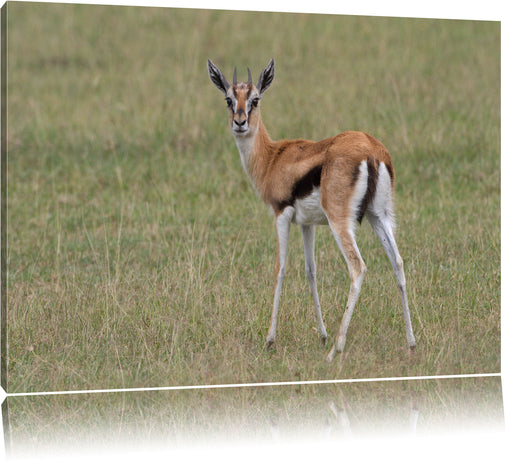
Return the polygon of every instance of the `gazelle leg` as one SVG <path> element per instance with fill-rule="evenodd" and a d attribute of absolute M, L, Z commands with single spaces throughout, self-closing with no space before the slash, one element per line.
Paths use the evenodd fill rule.
<path fill-rule="evenodd" d="M 368 213 L 368 219 L 384 248 L 393 268 L 400 292 L 403 311 L 403 317 L 405 322 L 407 341 L 411 350 L 415 350 L 416 342 L 413 333 L 408 302 L 406 288 L 406 283 L 403 266 L 403 262 L 401 258 L 394 238 L 392 221 L 389 217 L 382 218 L 378 215 L 373 213 Z"/>
<path fill-rule="evenodd" d="M 346 261 L 349 271 L 351 281 L 349 294 L 346 307 L 335 343 L 328 355 L 327 360 L 331 362 L 336 353 L 341 353 L 344 347 L 348 328 L 357 299 L 358 299 L 361 287 L 366 271 L 366 267 L 362 259 L 352 233 L 347 229 L 343 228 L 339 230 L 330 223 L 330 225 L 337 243 Z"/>
<path fill-rule="evenodd" d="M 275 341 L 277 324 L 278 310 L 282 284 L 285 274 L 285 267 L 288 248 L 290 224 L 293 216 L 294 209 L 290 207 L 284 210 L 281 214 L 276 217 L 276 226 L 278 247 L 275 270 L 275 284 L 273 308 L 271 317 L 271 321 L 265 344 L 266 348 L 270 348 Z"/>
<path fill-rule="evenodd" d="M 311 292 L 312 293 L 319 332 L 323 343 L 325 344 L 327 333 L 323 322 L 317 289 L 316 276 L 316 267 L 314 255 L 314 250 L 315 228 L 313 225 L 302 225 L 301 227 L 303 238 L 305 261 L 305 269 Z"/>

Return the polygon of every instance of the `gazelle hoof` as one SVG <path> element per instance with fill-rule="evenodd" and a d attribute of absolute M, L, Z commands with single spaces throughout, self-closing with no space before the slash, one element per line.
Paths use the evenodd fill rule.
<path fill-rule="evenodd" d="M 331 349 L 326 359 L 327 359 L 327 362 L 331 363 L 333 359 L 337 352 L 336 350 L 336 346 L 334 345 Z"/>
<path fill-rule="evenodd" d="M 271 349 L 275 341 L 273 340 L 275 339 L 267 339 L 265 343 L 265 348 L 267 351 Z"/>

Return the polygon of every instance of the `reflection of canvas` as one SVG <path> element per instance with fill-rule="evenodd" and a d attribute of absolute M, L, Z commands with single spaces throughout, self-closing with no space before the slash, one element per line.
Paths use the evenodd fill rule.
<path fill-rule="evenodd" d="M 423 443 L 421 437 L 437 434 L 454 437 L 462 432 L 502 431 L 504 425 L 500 377 L 456 379 L 314 385 L 310 384 L 263 387 L 160 391 L 54 396 L 9 397 L 11 456 L 54 456 L 79 451 L 83 455 L 115 449 L 121 452 L 144 449 L 172 451 L 223 444 L 230 446 L 253 444 L 279 443 L 283 444 L 313 442 L 322 446 L 333 444 L 347 448 L 351 441 L 366 445 L 365 439 L 389 437 L 415 443 L 417 450 Z"/>
<path fill-rule="evenodd" d="M 98 6 L 9 3 L 8 186 L 8 392 L 21 392 L 403 376 L 500 372 L 500 274 L 499 193 L 500 111 L 500 24 L 485 22 Z M 315 335 L 316 323 L 303 266 L 301 238 L 292 230 L 280 315 L 279 342 L 271 353 L 263 350 L 272 297 L 275 237 L 268 211 L 255 197 L 219 109 L 219 93 L 211 86 L 204 68 L 208 57 L 224 68 L 239 66 L 264 67 L 271 55 L 280 63 L 262 109 L 270 136 L 321 139 L 351 128 L 374 134 L 390 150 L 397 175 L 396 193 L 397 237 L 405 267 L 412 322 L 419 347 L 411 360 L 404 338 L 399 295 L 386 255 L 364 221 L 357 236 L 369 271 L 349 328 L 344 354 L 329 365 L 325 360 L 326 350 Z M 317 230 L 318 290 L 329 340 L 333 341 L 345 304 L 349 283 L 342 257 L 327 230 Z"/>

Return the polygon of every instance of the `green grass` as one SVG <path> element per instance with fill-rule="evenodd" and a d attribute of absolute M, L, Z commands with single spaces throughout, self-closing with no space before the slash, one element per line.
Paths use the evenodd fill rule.
<path fill-rule="evenodd" d="M 93 6 L 9 3 L 8 168 L 8 286 L 9 392 L 29 391 L 494 372 L 500 371 L 500 23 Z M 302 245 L 299 230 L 292 229 L 287 275 L 282 295 L 276 349 L 267 353 L 263 348 L 272 302 L 275 235 L 271 214 L 255 195 L 243 171 L 229 128 L 222 97 L 208 79 L 205 62 L 209 57 L 228 74 L 249 65 L 256 76 L 273 56 L 276 61 L 276 79 L 262 102 L 262 115 L 272 137 L 324 138 L 349 129 L 363 130 L 382 140 L 392 154 L 396 175 L 397 240 L 405 264 L 412 318 L 418 344 L 416 356 L 409 358 L 398 293 L 389 262 L 366 221 L 359 231 L 358 244 L 369 270 L 349 329 L 345 360 L 328 364 L 317 334 L 312 302 L 303 268 Z M 346 266 L 328 229 L 317 229 L 318 291 L 331 344 L 340 322 L 349 286 Z"/>

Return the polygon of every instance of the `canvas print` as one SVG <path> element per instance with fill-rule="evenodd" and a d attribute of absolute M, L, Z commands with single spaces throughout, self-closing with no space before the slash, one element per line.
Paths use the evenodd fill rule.
<path fill-rule="evenodd" d="M 400 434 L 409 436 L 468 429 L 492 431 L 503 427 L 500 339 L 500 283 L 501 24 L 496 21 L 458 20 L 10 2 L 2 8 L 1 237 L 2 275 L 1 386 L 9 394 L 2 404 L 3 437 L 10 455 L 59 454 L 82 448 L 181 448 L 200 443 L 320 441 L 350 447 L 351 436 Z"/>
<path fill-rule="evenodd" d="M 6 22 L 8 71 L 6 180 L 8 184 L 6 286 L 6 389 L 11 393 L 50 391 L 450 375 L 500 372 L 500 22 L 471 21 L 9 2 Z"/>

